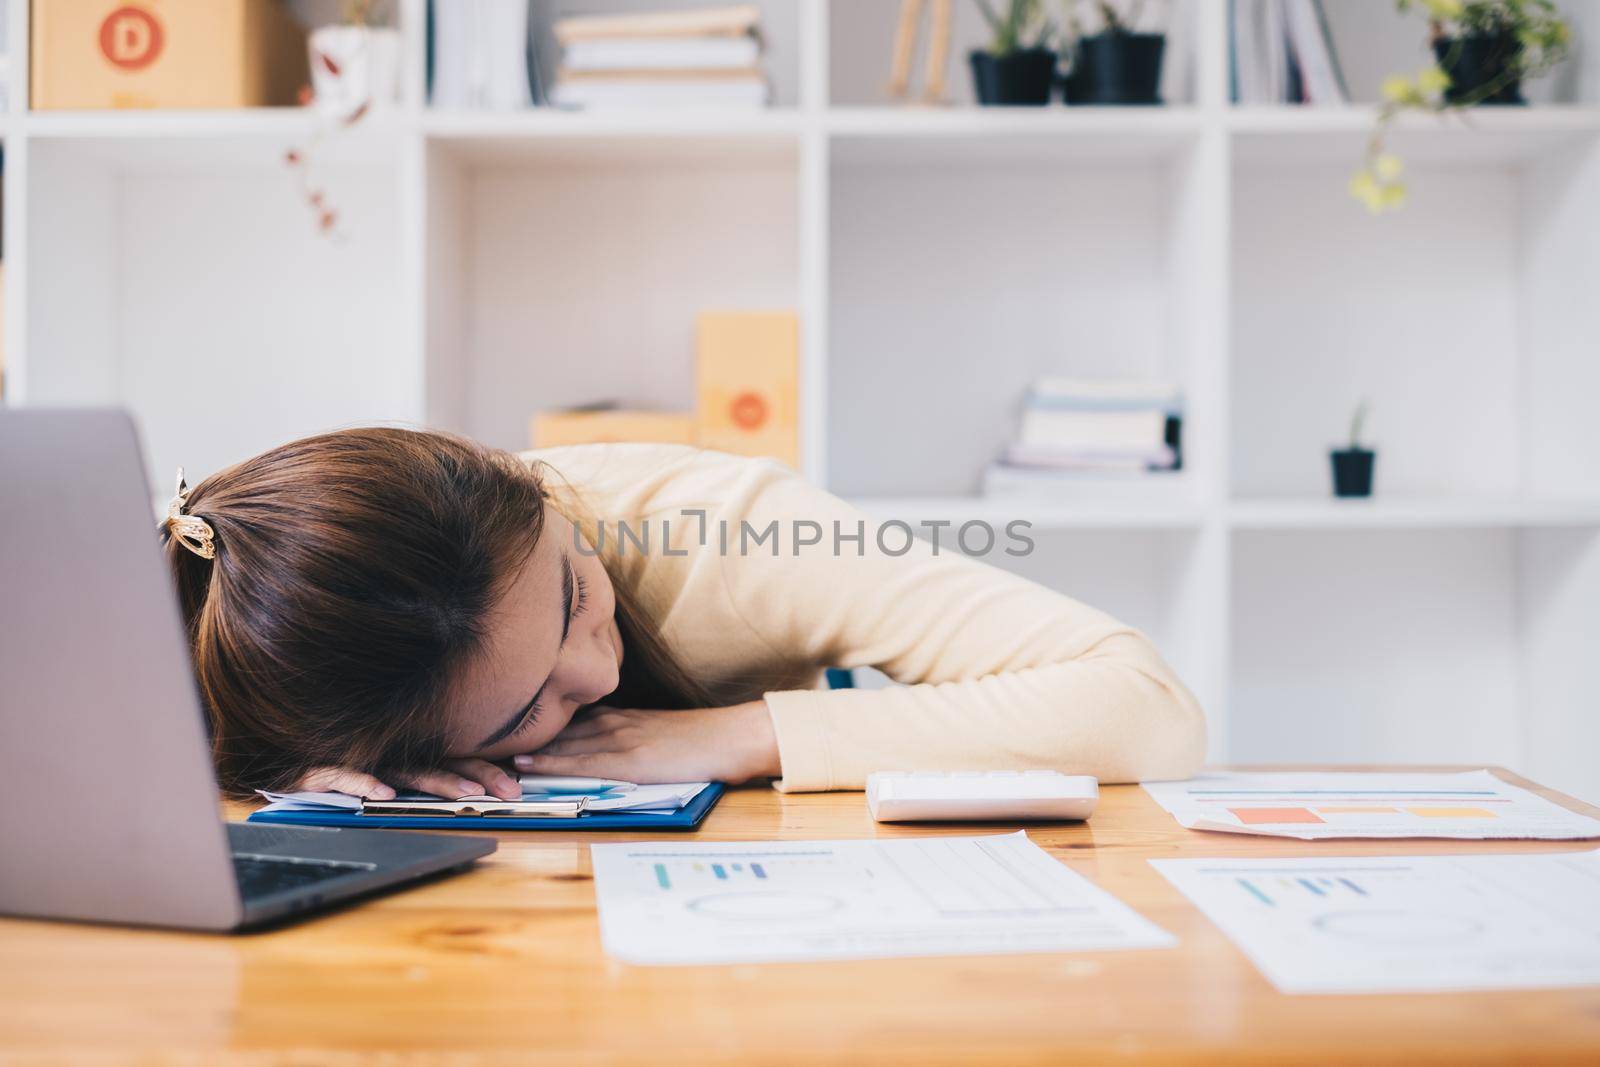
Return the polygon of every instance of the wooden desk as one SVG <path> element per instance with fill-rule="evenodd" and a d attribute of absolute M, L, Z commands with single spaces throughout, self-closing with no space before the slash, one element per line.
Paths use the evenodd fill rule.
<path fill-rule="evenodd" d="M 1243 956 L 1145 862 L 1156 857 L 1358 855 L 1578 850 L 1594 843 L 1336 842 L 1317 844 L 1185 832 L 1137 787 L 1113 787 L 1090 825 L 1032 828 L 1034 841 L 1180 938 L 1177 949 L 1111 953 L 697 968 L 637 968 L 611 961 L 600 951 L 587 843 L 627 839 L 617 834 L 506 833 L 499 852 L 471 873 L 264 934 L 220 937 L 18 921 L 0 921 L 0 1064 L 68 1061 L 218 1064 L 497 1064 L 516 1061 L 720 1064 L 739 1062 L 1095 1063 L 1535 1063 L 1600 1064 L 1600 988 L 1533 992 L 1374 996 L 1286 996 L 1275 993 Z M 763 788 L 732 792 L 709 818 L 697 840 L 840 838 L 985 831 L 1005 827 L 892 828 L 871 823 L 860 794 L 783 796 Z"/>

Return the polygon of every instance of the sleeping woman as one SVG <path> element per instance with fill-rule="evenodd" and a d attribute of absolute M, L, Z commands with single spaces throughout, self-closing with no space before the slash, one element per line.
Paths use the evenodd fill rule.
<path fill-rule="evenodd" d="M 444 795 L 520 796 L 516 772 L 592 776 L 642 782 L 771 780 L 784 791 L 860 789 L 873 770 L 1055 769 L 1112 782 L 1190 776 L 1203 758 L 1205 722 L 1195 700 L 1143 635 L 1100 611 L 987 564 L 879 524 L 775 462 L 669 445 L 590 445 L 509 454 L 446 433 L 374 426 L 302 438 L 214 474 L 181 495 L 179 518 L 163 523 L 165 550 L 179 592 L 220 779 L 231 793 L 304 787 L 387 799 L 400 787 Z M 900 686 L 829 690 L 817 687 L 824 667 L 877 667 Z"/>

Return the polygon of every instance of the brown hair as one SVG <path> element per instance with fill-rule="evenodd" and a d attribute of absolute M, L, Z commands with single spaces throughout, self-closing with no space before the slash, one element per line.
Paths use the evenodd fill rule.
<path fill-rule="evenodd" d="M 221 784 L 232 794 L 291 786 L 317 766 L 342 766 L 399 776 L 435 766 L 446 756 L 442 714 L 465 667 L 483 649 L 486 616 L 543 533 L 546 506 L 555 506 L 537 464 L 449 433 L 367 426 L 302 438 L 216 473 L 191 489 L 185 511 L 207 521 L 215 531 L 216 558 L 204 560 L 168 536 L 165 550 L 176 581 Z M 617 620 L 627 649 L 618 694 L 633 705 L 672 708 L 710 705 L 713 697 L 681 668 L 613 559 L 601 557 L 616 586 Z"/>

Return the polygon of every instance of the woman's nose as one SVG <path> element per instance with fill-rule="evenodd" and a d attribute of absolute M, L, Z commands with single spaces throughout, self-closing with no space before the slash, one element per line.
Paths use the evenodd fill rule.
<path fill-rule="evenodd" d="M 570 670 L 567 687 L 570 699 L 579 704 L 593 703 L 616 688 L 618 669 L 614 650 L 605 632 L 599 627 L 585 633 L 581 647 L 573 649 L 569 656 Z"/>

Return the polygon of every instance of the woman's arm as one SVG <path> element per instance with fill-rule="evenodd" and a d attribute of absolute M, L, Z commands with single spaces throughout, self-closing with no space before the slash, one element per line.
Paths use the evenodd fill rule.
<path fill-rule="evenodd" d="M 728 591 L 740 613 L 777 653 L 822 665 L 877 667 L 904 686 L 873 690 L 801 690 L 766 693 L 783 766 L 780 788 L 791 791 L 861 788 L 867 774 L 880 769 L 1059 769 L 1116 781 L 1187 777 L 1201 765 L 1205 745 L 1204 719 L 1196 701 L 1141 633 L 1073 599 L 958 553 L 948 527 L 939 553 L 919 539 L 902 555 L 903 530 L 891 527 L 880 545 L 875 520 L 771 463 L 760 485 L 746 497 L 746 520 L 758 528 L 776 518 L 787 543 L 787 525 L 808 520 L 822 525 L 823 543 L 777 557 L 730 553 L 721 560 Z M 835 550 L 834 529 L 846 535 Z"/>
<path fill-rule="evenodd" d="M 771 662 L 825 666 L 875 666 L 906 685 L 882 690 L 791 690 L 767 692 L 763 704 L 682 712 L 602 709 L 519 763 L 523 769 L 651 780 L 740 779 L 781 773 L 780 788 L 793 791 L 861 788 L 868 773 L 882 769 L 1060 769 L 1117 781 L 1189 776 L 1204 757 L 1204 720 L 1194 699 L 1143 636 L 1094 608 L 957 553 L 947 528 L 942 551 L 918 540 L 902 553 L 906 533 L 894 528 L 880 545 L 874 520 L 776 464 L 705 453 L 703 462 L 728 468 L 718 482 L 735 487 L 708 521 L 729 524 L 724 553 L 714 532 L 707 550 L 719 554 L 711 582 L 674 609 L 680 637 L 701 644 L 731 642 L 730 624 L 756 636 L 739 642 Z M 742 523 L 759 535 L 776 523 L 776 534 L 754 546 L 741 533 Z M 711 609 L 711 597 L 734 612 Z"/>

